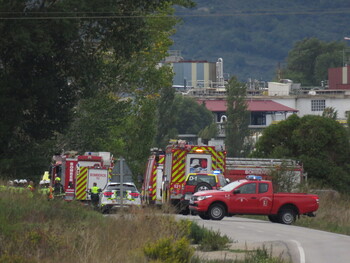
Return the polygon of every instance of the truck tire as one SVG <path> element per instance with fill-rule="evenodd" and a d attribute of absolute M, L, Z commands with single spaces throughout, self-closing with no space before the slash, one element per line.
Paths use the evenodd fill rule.
<path fill-rule="evenodd" d="M 279 223 L 290 225 L 291 224 L 296 220 L 296 214 L 294 210 L 289 208 L 285 208 L 287 209 L 282 209 L 278 214 L 278 219 Z"/>
<path fill-rule="evenodd" d="M 222 220 L 225 215 L 226 214 L 225 209 L 223 205 L 216 203 L 218 204 L 212 204 L 209 208 L 209 215 L 212 220 Z"/>
<path fill-rule="evenodd" d="M 205 182 L 202 182 L 198 184 L 195 189 L 195 192 L 202 191 L 211 190 L 212 188 L 213 187 L 209 184 Z"/>
<path fill-rule="evenodd" d="M 210 218 L 210 216 L 208 214 L 204 213 L 198 213 L 199 217 L 204 220 L 209 220 Z"/>
<path fill-rule="evenodd" d="M 268 218 L 270 222 L 277 223 L 279 222 L 278 217 L 278 215 L 268 215 Z"/>

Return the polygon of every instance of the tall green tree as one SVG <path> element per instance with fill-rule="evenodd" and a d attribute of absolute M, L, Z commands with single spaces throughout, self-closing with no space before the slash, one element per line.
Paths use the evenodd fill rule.
<path fill-rule="evenodd" d="M 53 147 L 46 141 L 51 141 L 57 133 L 64 133 L 69 126 L 72 119 L 73 108 L 80 99 L 89 99 L 111 91 L 120 97 L 127 96 L 146 96 L 156 93 L 164 83 L 164 78 L 169 79 L 162 70 L 155 67 L 156 63 L 163 58 L 172 42 L 169 37 L 174 33 L 174 26 L 179 20 L 173 16 L 173 5 L 193 6 L 193 2 L 189 0 L 160 1 L 156 0 L 144 1 L 139 0 L 133 1 L 66 0 L 26 1 L 15 0 L 10 2 L 0 0 L 0 9 L 2 16 L 0 23 L 0 32 L 2 36 L 0 40 L 0 109 L 1 113 L 0 124 L 0 173 L 31 175 L 33 170 L 22 168 L 23 154 L 28 153 L 35 156 L 42 152 L 31 152 L 40 146 Z M 49 158 L 51 149 L 46 148 L 46 154 Z"/>
<path fill-rule="evenodd" d="M 80 153 L 91 151 L 109 151 L 115 154 L 121 154 L 125 144 L 123 137 L 127 133 L 125 125 L 130 115 L 132 107 L 132 99 L 119 101 L 121 100 L 111 92 L 109 93 L 100 93 L 98 97 L 90 98 L 80 100 L 75 110 L 73 121 L 65 134 L 60 136 L 59 137 L 57 148 L 59 152 L 65 150 L 74 150 Z"/>
<path fill-rule="evenodd" d="M 249 130 L 250 114 L 247 109 L 246 96 L 246 86 L 238 81 L 236 77 L 232 77 L 229 82 L 226 88 L 227 90 L 227 121 L 225 130 L 226 136 L 225 143 L 227 148 L 227 152 L 228 156 L 233 157 L 241 157 L 246 154 L 244 150 L 246 139 L 249 135 Z"/>
<path fill-rule="evenodd" d="M 306 86 L 319 86 L 323 80 L 328 79 L 328 68 L 342 66 L 343 60 L 343 52 L 346 47 L 345 43 L 337 42 L 325 42 L 315 38 L 306 38 L 306 39 L 296 42 L 293 48 L 289 51 L 287 59 L 287 67 L 283 74 L 283 78 L 291 79 L 295 82 L 299 82 Z"/>
<path fill-rule="evenodd" d="M 170 85 L 163 88 L 160 92 L 160 98 L 158 103 L 157 112 L 158 117 L 157 120 L 157 134 L 155 140 L 155 144 L 159 147 L 164 148 L 167 144 L 171 138 L 175 138 L 176 132 L 174 129 L 175 118 L 174 111 L 175 113 L 174 107 L 175 91 L 173 87 Z"/>
<path fill-rule="evenodd" d="M 341 191 L 350 191 L 349 159 L 350 149 L 349 138 L 346 129 L 334 119 L 325 117 L 309 115 L 300 118 L 293 114 L 286 120 L 266 128 L 256 144 L 256 150 L 252 157 L 279 158 L 294 158 L 302 161 L 309 180 L 321 185 L 334 188 Z"/>
<path fill-rule="evenodd" d="M 179 95 L 175 97 L 174 104 L 173 113 L 176 117 L 175 121 L 174 126 L 179 134 L 194 134 L 198 135 L 201 130 L 210 125 L 213 121 L 213 116 L 211 112 L 203 105 L 199 105 L 193 98 L 185 97 Z"/>
<path fill-rule="evenodd" d="M 169 140 L 177 138 L 179 134 L 194 134 L 196 135 L 203 134 L 205 129 L 207 135 L 210 127 L 210 135 L 215 136 L 213 129 L 214 118 L 211 111 L 210 111 L 203 105 L 198 104 L 195 99 L 177 94 L 174 94 L 173 88 L 164 88 L 162 91 L 157 110 L 159 118 L 158 117 L 156 146 L 163 148 L 168 144 Z"/>
<path fill-rule="evenodd" d="M 326 117 L 331 118 L 335 120 L 337 119 L 337 114 L 338 116 L 337 111 L 334 107 L 326 107 L 323 112 L 322 115 L 324 117 Z"/>

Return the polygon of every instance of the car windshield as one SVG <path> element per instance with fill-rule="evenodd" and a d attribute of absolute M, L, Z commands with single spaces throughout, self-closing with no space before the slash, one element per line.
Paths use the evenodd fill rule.
<path fill-rule="evenodd" d="M 203 182 L 210 184 L 211 186 L 215 186 L 216 184 L 215 176 L 211 175 L 202 175 L 199 174 L 195 175 L 190 175 L 186 184 L 189 185 L 197 185 L 198 183 Z"/>
<path fill-rule="evenodd" d="M 219 175 L 218 178 L 221 186 L 223 186 L 227 185 L 227 181 L 226 180 L 224 177 L 225 176 Z"/>
<path fill-rule="evenodd" d="M 241 184 L 242 184 L 242 181 L 235 181 L 233 182 L 228 184 L 220 189 L 222 191 L 231 191 L 235 188 Z"/>

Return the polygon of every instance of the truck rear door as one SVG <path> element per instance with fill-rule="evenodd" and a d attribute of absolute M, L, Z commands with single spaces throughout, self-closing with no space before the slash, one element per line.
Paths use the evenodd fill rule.
<path fill-rule="evenodd" d="M 272 208 L 273 199 L 273 195 L 272 184 L 270 183 L 263 182 L 259 182 L 258 185 L 258 191 L 257 198 L 258 196 L 258 201 L 257 205 L 256 210 L 258 214 L 269 214 Z"/>
<path fill-rule="evenodd" d="M 108 169 L 90 168 L 89 167 L 88 181 L 88 185 L 87 189 L 91 189 L 93 187 L 93 183 L 96 183 L 98 187 L 102 190 L 105 188 L 108 182 Z"/>

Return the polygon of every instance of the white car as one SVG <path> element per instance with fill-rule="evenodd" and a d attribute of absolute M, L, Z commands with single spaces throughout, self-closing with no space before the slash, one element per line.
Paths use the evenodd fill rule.
<path fill-rule="evenodd" d="M 122 185 L 119 183 L 109 183 L 101 193 L 100 195 L 99 206 L 103 214 L 104 213 L 109 213 L 113 209 L 124 207 L 137 206 L 141 206 L 141 197 L 139 192 L 137 189 L 135 184 L 131 182 L 126 182 Z M 121 196 L 121 189 L 124 192 Z"/>

